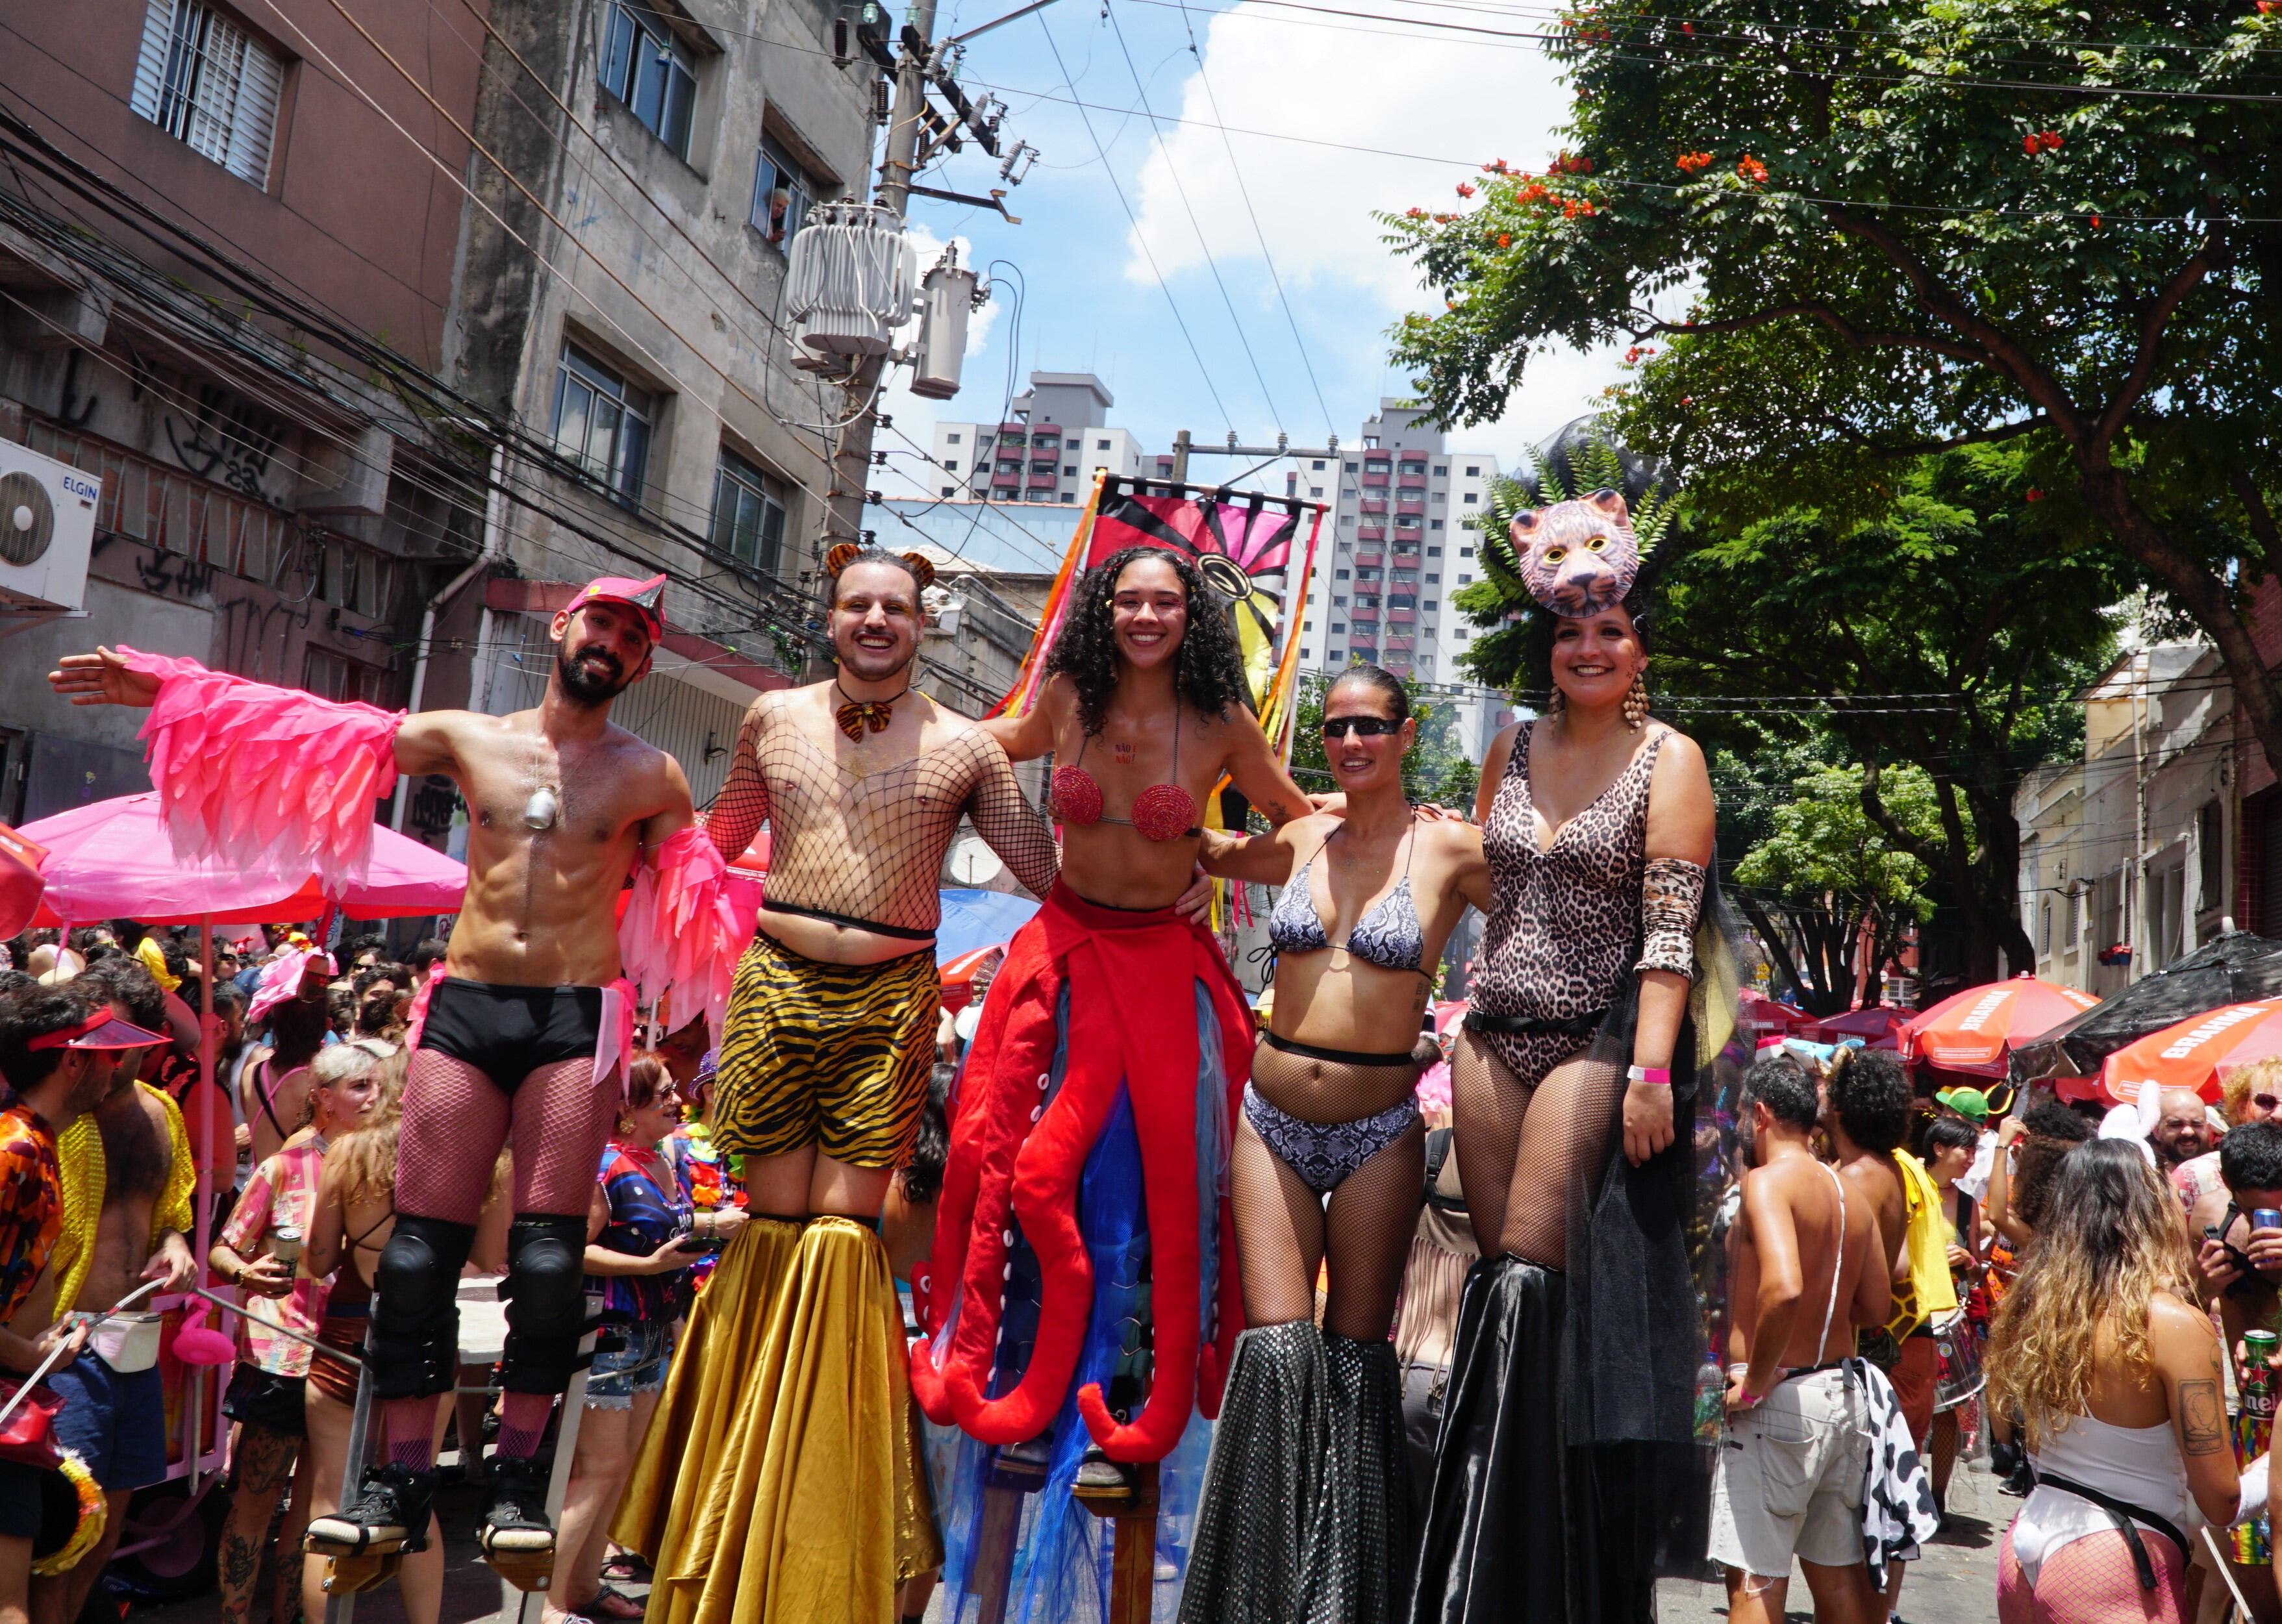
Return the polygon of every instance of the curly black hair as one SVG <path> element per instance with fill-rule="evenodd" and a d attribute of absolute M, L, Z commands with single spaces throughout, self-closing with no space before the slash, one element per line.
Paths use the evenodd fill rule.
<path fill-rule="evenodd" d="M 1075 586 L 1075 602 L 1047 659 L 1046 675 L 1067 674 L 1075 688 L 1080 725 L 1089 735 L 1102 731 L 1118 679 L 1119 656 L 1114 629 L 1113 597 L 1120 574 L 1132 563 L 1148 559 L 1162 560 L 1172 567 L 1182 585 L 1189 609 L 1185 632 L 1176 655 L 1176 689 L 1182 700 L 1206 715 L 1224 719 L 1231 704 L 1250 707 L 1250 697 L 1233 619 L 1190 559 L 1164 548 L 1137 545 L 1120 550 L 1084 574 Z"/>

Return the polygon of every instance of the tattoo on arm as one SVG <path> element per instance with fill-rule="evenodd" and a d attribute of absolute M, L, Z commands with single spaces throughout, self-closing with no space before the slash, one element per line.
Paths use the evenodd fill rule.
<path fill-rule="evenodd" d="M 2178 1383 L 2180 1404 L 2179 1428 L 2184 1451 L 2190 1455 L 2208 1455 L 2227 1448 L 2225 1415 L 2219 1385 L 2215 1379 L 2195 1379 Z"/>

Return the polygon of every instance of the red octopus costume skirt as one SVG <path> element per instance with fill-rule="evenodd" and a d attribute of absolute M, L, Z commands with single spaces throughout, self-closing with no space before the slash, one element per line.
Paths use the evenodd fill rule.
<path fill-rule="evenodd" d="M 1149 1242 L 1154 1357 L 1146 1402 L 1129 1421 L 1113 1416 L 1095 1383 L 1077 1395 L 1087 1431 L 1114 1460 L 1159 1461 L 1178 1444 L 1195 1411 L 1214 1418 L 1244 1312 L 1224 1168 L 1200 1171 L 1217 1179 L 1216 1286 L 1209 1319 L 1202 1298 L 1199 1145 L 1228 1145 L 1254 1044 L 1251 1014 L 1213 936 L 1171 910 L 1127 911 L 1089 903 L 1060 883 L 1015 938 L 991 986 L 951 1112 L 950 1148 L 931 1257 L 914 1268 L 914 1300 L 927 1335 L 912 1347 L 912 1388 L 928 1418 L 990 1444 L 1021 1444 L 1047 1433 L 1067 1401 L 1094 1303 L 1093 1268 L 1077 1216 L 1080 1176 L 1122 1088 L 1129 1090 L 1141 1156 Z M 1037 1336 L 1019 1381 L 989 1397 L 1005 1302 L 1004 1286 L 1017 1229 L 1038 1258 L 1042 1288 Z M 1208 1001 L 1225 1088 L 1208 1097 L 1199 1091 L 1200 1001 Z M 1206 1107 L 1222 1113 L 1219 1123 L 1199 1122 Z M 1059 1089 L 1052 1078 L 1058 1053 L 1065 1058 Z"/>

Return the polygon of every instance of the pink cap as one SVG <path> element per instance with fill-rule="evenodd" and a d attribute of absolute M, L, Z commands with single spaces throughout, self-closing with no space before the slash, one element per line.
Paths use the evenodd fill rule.
<path fill-rule="evenodd" d="M 58 1048 L 115 1051 L 147 1047 L 169 1041 L 165 1036 L 151 1032 L 116 1017 L 107 1005 L 96 1010 L 75 1025 L 31 1039 L 26 1048 L 34 1051 Z"/>
<path fill-rule="evenodd" d="M 609 577 L 598 578 L 585 585 L 565 607 L 564 614 L 573 614 L 589 603 L 602 602 L 632 607 L 642 616 L 653 643 L 661 638 L 664 629 L 661 602 L 667 578 L 664 572 L 644 580 Z"/>

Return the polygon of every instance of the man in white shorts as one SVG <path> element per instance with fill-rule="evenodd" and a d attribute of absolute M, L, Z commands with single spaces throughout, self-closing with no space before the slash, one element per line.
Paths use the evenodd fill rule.
<path fill-rule="evenodd" d="M 1890 1282 L 1871 1210 L 1812 1154 L 1810 1139 L 1820 1107 L 1815 1083 L 1789 1057 L 1770 1056 L 1753 1066 L 1745 1090 L 1753 1137 L 1754 1166 L 1743 1177 L 1742 1213 L 1730 1232 L 1732 1318 L 1727 1403 L 1730 1419 L 1714 1479 L 1710 1556 L 1726 1567 L 1730 1624 L 1781 1624 L 1794 1557 L 1804 1567 L 1820 1624 L 1872 1624 L 1883 1612 L 1863 1558 L 1862 1504 L 1871 1442 L 1868 1408 L 1861 1379 L 1845 1367 L 1854 1352 L 1854 1325 L 1881 1324 L 1889 1311 Z"/>

